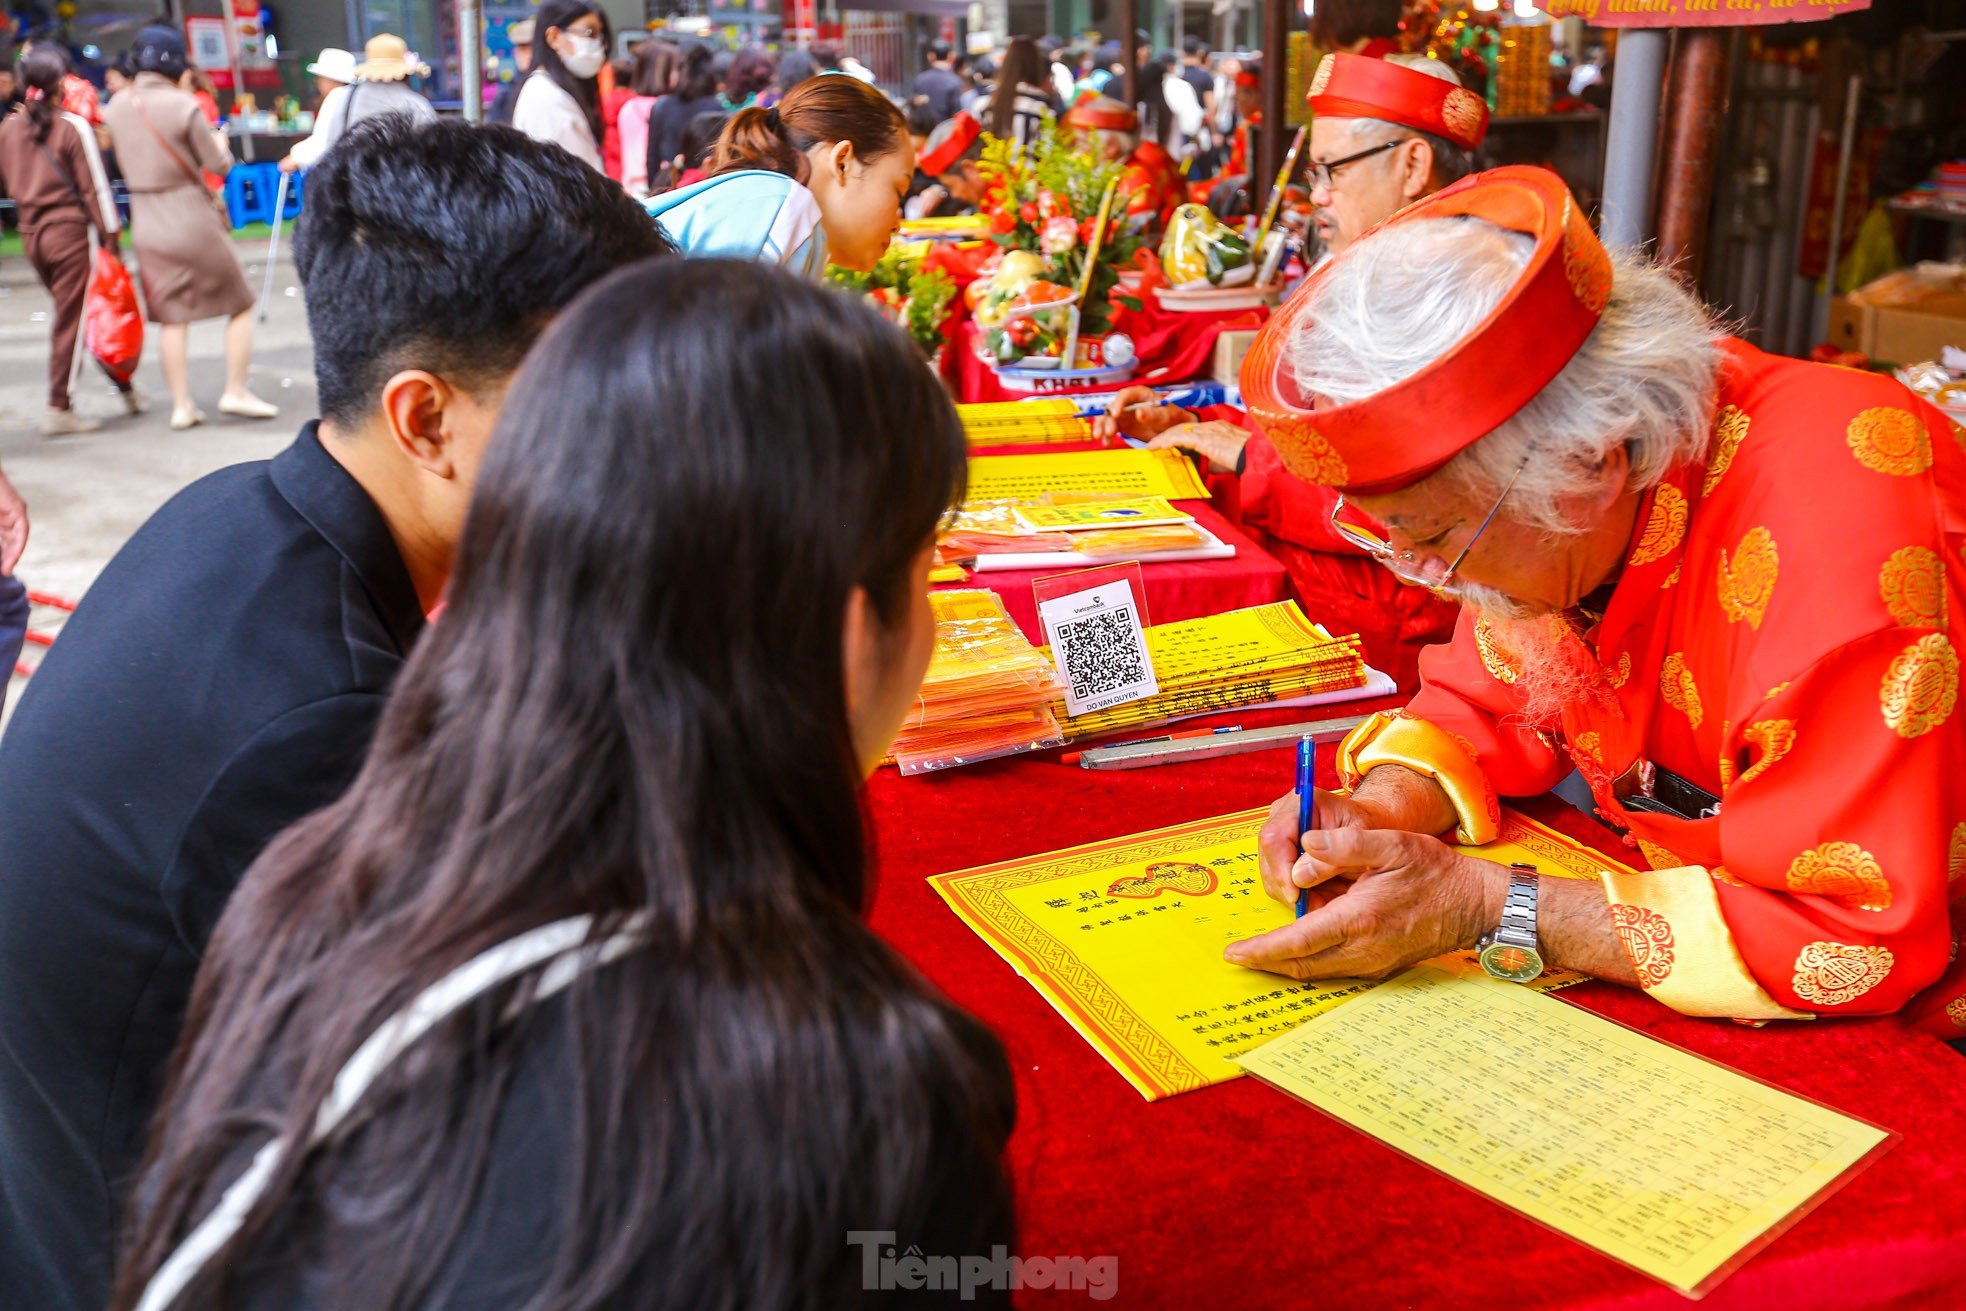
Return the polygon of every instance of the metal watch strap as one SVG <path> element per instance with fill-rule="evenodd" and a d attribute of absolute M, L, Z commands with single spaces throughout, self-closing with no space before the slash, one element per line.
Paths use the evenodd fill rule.
<path fill-rule="evenodd" d="M 1511 867 L 1509 885 L 1500 919 L 1489 939 L 1509 945 L 1540 950 L 1537 937 L 1539 876 L 1535 866 L 1516 864 Z"/>

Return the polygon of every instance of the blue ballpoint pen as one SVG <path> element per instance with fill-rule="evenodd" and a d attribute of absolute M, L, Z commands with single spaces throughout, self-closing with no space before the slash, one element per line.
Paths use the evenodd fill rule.
<path fill-rule="evenodd" d="M 1316 744 L 1314 738 L 1308 734 L 1299 739 L 1296 788 L 1299 799 L 1299 823 L 1300 845 L 1302 834 L 1316 827 L 1315 793 L 1314 786 Z M 1303 917 L 1309 908 L 1307 888 L 1299 891 L 1296 901 L 1295 911 L 1297 919 Z"/>

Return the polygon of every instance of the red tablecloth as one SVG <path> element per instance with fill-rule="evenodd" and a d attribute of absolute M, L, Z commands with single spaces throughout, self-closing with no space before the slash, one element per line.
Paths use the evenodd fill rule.
<path fill-rule="evenodd" d="M 1019 1121 L 1010 1149 L 1023 1255 L 1118 1255 L 1119 1307 L 1562 1307 L 1679 1310 L 1682 1296 L 1437 1174 L 1280 1093 L 1247 1079 L 1148 1104 L 923 882 L 928 875 L 1265 804 L 1291 787 L 1291 754 L 1280 751 L 1124 773 L 1092 772 L 1031 757 L 906 779 L 882 769 L 868 790 L 880 878 L 872 924 L 957 1002 L 990 1024 L 1006 1046 L 1018 1081 Z M 1883 1019 L 1777 1024 L 1761 1029 L 1679 1017 L 1638 992 L 1589 982 L 1560 997 L 1903 1135 L 1888 1153 L 1719 1285 L 1703 1308 L 1957 1306 L 1966 1281 L 1966 1063 L 1942 1043 Z M 1527 808 L 1583 839 L 1607 843 L 1609 836 L 1557 801 Z M 1234 718 L 1253 725 L 1293 716 L 1243 712 Z M 1029 1305 L 1086 1294 L 1022 1294 Z"/>
<path fill-rule="evenodd" d="M 1236 557 L 1225 559 L 1143 564 L 1144 604 L 1149 623 L 1159 624 L 1284 600 L 1289 584 L 1288 573 L 1280 563 L 1249 536 L 1198 500 L 1179 503 L 1200 525 L 1237 549 Z M 1033 643 L 1044 644 L 1031 585 L 1034 579 L 1071 571 L 1084 565 L 1030 570 L 974 572 L 970 580 L 950 587 L 985 587 L 998 593 L 1011 616 Z"/>

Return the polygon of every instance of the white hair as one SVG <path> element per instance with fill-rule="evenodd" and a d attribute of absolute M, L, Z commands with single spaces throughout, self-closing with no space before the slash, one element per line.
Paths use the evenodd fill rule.
<path fill-rule="evenodd" d="M 1603 459 L 1621 445 L 1629 457 L 1628 489 L 1639 492 L 1659 482 L 1672 467 L 1702 455 L 1708 443 L 1718 387 L 1721 329 L 1708 309 L 1661 268 L 1639 259 L 1614 256 L 1612 294 L 1597 326 L 1562 371 L 1513 416 L 1462 452 L 1426 480 L 1478 505 L 1495 499 L 1522 468 L 1500 514 L 1516 523 L 1555 535 L 1581 534 L 1593 525 L 1567 519 L 1565 504 L 1599 488 Z M 1475 217 L 1414 220 L 1377 232 L 1340 255 L 1287 349 L 1299 390 L 1342 404 L 1363 399 L 1411 376 L 1451 351 L 1502 300 L 1533 252 L 1532 239 Z"/>
<path fill-rule="evenodd" d="M 1469 174 L 1473 168 L 1472 152 L 1441 136 L 1382 119 L 1362 118 L 1353 120 L 1349 134 L 1363 145 L 1365 137 L 1386 140 L 1417 136 L 1431 147 L 1436 187 L 1444 186 Z M 1462 85 L 1459 75 L 1441 60 L 1422 54 L 1400 53 L 1386 56 L 1384 62 L 1402 66 L 1457 86 Z"/>

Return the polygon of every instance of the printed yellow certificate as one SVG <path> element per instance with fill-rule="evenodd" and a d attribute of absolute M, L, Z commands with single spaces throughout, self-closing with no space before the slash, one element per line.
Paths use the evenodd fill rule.
<path fill-rule="evenodd" d="M 935 877 L 929 880 L 949 905 L 1023 976 L 1147 1099 L 1158 1099 L 1239 1076 L 1233 1059 L 1375 985 L 1362 979 L 1301 983 L 1230 964 L 1221 958 L 1227 944 L 1291 923 L 1292 909 L 1266 896 L 1261 885 L 1255 837 L 1267 811 L 1256 809 L 1161 830 Z M 1533 862 L 1545 874 L 1586 878 L 1623 867 L 1535 821 L 1505 810 L 1501 840 L 1477 851 L 1485 860 Z M 1576 975 L 1553 971 L 1538 983 L 1551 987 L 1577 981 Z M 1470 952 L 1455 967 L 1474 968 Z"/>
<path fill-rule="evenodd" d="M 1423 964 L 1354 1002 L 1245 1055 L 1239 1061 L 1245 1070 L 1502 1203 L 1692 1296 L 1704 1291 L 1888 1140 L 1888 1133 L 1577 1008 L 1478 973 L 1454 974 Z"/>
<path fill-rule="evenodd" d="M 1093 497 L 1112 498 L 1162 497 L 1175 500 L 1208 498 L 1209 493 L 1191 462 L 1177 450 L 1130 449 L 973 457 L 969 462 L 968 502 L 1005 501 L 1039 504 L 1065 502 Z"/>

